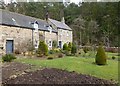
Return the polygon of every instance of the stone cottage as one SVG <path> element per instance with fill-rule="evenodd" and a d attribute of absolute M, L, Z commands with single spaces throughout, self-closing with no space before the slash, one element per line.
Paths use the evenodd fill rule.
<path fill-rule="evenodd" d="M 32 44 L 33 46 L 33 47 L 37 49 L 39 44 L 39 41 L 45 41 L 45 42 L 48 46 L 49 49 L 52 49 L 52 43 L 54 40 L 58 42 L 58 47 L 61 48 L 62 48 L 63 44 L 66 43 L 72 42 L 72 31 L 70 27 L 65 24 L 64 19 L 61 20 L 63 21 L 59 21 L 48 18 L 48 21 L 39 19 L 37 18 L 32 17 L 23 15 L 21 14 L 16 13 L 3 10 L 0 9 L 0 54 L 11 53 L 12 53 L 18 50 L 20 51 L 21 49 L 21 52 L 26 51 L 31 48 L 30 47 Z"/>

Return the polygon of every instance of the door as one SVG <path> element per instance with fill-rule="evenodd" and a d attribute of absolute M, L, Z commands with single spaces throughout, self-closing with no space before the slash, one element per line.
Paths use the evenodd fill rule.
<path fill-rule="evenodd" d="M 6 43 L 6 54 L 10 54 L 13 53 L 13 40 L 7 40 Z"/>

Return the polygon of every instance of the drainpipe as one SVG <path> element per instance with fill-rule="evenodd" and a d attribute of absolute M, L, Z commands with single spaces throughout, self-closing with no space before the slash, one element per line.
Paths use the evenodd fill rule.
<path fill-rule="evenodd" d="M 32 28 L 32 47 L 34 47 L 34 42 L 33 31 L 34 28 Z"/>

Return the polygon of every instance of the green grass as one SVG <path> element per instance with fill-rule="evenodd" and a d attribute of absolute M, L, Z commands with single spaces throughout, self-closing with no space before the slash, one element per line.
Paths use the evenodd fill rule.
<path fill-rule="evenodd" d="M 91 51 L 87 51 L 89 52 L 85 54 L 82 50 L 81 56 L 80 54 L 79 56 L 86 57 L 91 57 L 95 58 L 95 56 L 97 52 Z M 118 56 L 118 53 L 105 52 L 107 56 L 108 59 L 112 59 L 113 55 L 117 61 L 119 57 L 120 59 L 120 56 Z"/>
<path fill-rule="evenodd" d="M 116 53 L 106 52 L 106 53 L 108 57 L 108 58 L 112 58 L 113 56 L 117 58 L 120 58 L 120 56 L 118 56 L 118 53 Z"/>
<path fill-rule="evenodd" d="M 94 63 L 94 58 L 88 58 L 72 57 L 63 57 L 65 58 L 61 58 L 50 60 L 46 60 L 32 59 L 24 58 L 14 60 L 20 62 L 21 62 L 29 64 L 31 64 L 35 65 L 39 67 L 46 67 L 53 68 L 64 69 L 70 71 L 76 71 L 78 73 L 86 74 L 98 77 L 99 78 L 105 79 L 109 80 L 112 79 L 116 81 L 118 81 L 118 62 L 120 61 L 109 60 L 107 61 L 107 65 L 103 66 L 99 66 L 94 64 L 93 61 Z"/>

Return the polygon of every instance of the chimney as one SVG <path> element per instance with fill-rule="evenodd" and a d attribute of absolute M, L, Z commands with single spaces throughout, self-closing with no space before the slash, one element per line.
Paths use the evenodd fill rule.
<path fill-rule="evenodd" d="M 62 17 L 61 22 L 65 24 L 65 20 L 64 17 Z"/>

